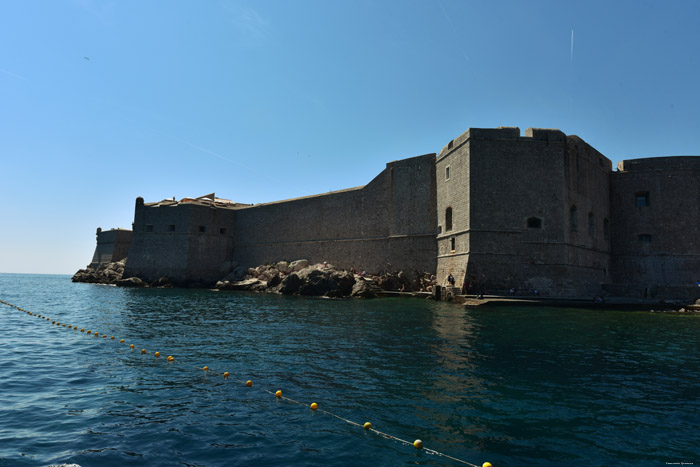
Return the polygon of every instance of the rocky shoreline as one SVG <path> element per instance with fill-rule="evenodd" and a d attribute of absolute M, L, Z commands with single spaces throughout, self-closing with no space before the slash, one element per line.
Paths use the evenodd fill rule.
<path fill-rule="evenodd" d="M 327 263 L 310 264 L 307 260 L 302 259 L 291 262 L 284 261 L 246 269 L 234 263 L 233 271 L 216 283 L 215 288 L 219 290 L 231 290 L 290 295 L 321 296 L 332 298 L 371 298 L 384 291 L 423 292 L 431 292 L 436 284 L 435 277 L 428 273 L 398 271 L 374 275 L 341 269 Z M 126 287 L 173 287 L 172 281 L 164 277 L 150 283 L 136 277 L 122 278 L 127 258 L 120 261 L 101 265 L 97 268 L 80 269 L 72 278 L 72 282 L 98 283 Z"/>

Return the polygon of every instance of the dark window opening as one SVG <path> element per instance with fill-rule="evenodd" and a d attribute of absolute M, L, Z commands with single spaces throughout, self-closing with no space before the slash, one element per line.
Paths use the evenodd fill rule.
<path fill-rule="evenodd" d="M 445 169 L 445 179 L 448 180 L 450 179 L 450 166 L 447 166 Z"/>
<path fill-rule="evenodd" d="M 175 225 L 171 224 L 172 225 L 168 225 L 168 231 L 172 231 L 171 232 L 175 231 Z"/>
<path fill-rule="evenodd" d="M 572 206 L 570 209 L 570 230 L 573 231 L 577 231 L 578 229 L 577 214 L 577 210 L 576 206 Z"/>
<path fill-rule="evenodd" d="M 218 229 L 220 230 L 220 234 L 226 234 L 227 229 L 222 227 L 223 228 Z"/>
<path fill-rule="evenodd" d="M 642 207 L 649 206 L 650 202 L 649 201 L 649 192 L 640 192 L 635 194 L 635 206 L 638 207 Z"/>
<path fill-rule="evenodd" d="M 148 232 L 153 232 L 153 225 L 151 224 L 146 224 L 145 227 L 145 231 Z"/>
<path fill-rule="evenodd" d="M 652 236 L 649 234 L 641 234 L 639 236 L 638 234 L 638 239 L 641 243 L 642 242 L 648 243 L 652 241 Z"/>
<path fill-rule="evenodd" d="M 606 217 L 604 220 L 603 227 L 604 238 L 607 240 L 610 236 L 610 230 L 609 221 Z"/>
<path fill-rule="evenodd" d="M 595 219 L 593 213 L 589 213 L 588 218 L 588 223 L 589 233 L 592 237 L 595 233 Z"/>
<path fill-rule="evenodd" d="M 445 213 L 445 230 L 448 231 L 452 230 L 452 207 L 447 207 Z"/>
<path fill-rule="evenodd" d="M 456 243 L 454 236 L 452 239 L 451 237 L 451 252 L 453 252 L 455 251 L 455 247 Z"/>
<path fill-rule="evenodd" d="M 441 234 L 442 232 L 442 227 L 440 224 L 438 227 L 438 234 Z"/>
<path fill-rule="evenodd" d="M 206 231 L 206 227 L 204 225 L 200 225 L 199 228 L 199 233 L 205 233 Z"/>
<path fill-rule="evenodd" d="M 532 229 L 541 229 L 542 227 L 542 221 L 540 218 L 534 217 L 530 217 L 532 218 L 527 219 L 527 228 Z"/>

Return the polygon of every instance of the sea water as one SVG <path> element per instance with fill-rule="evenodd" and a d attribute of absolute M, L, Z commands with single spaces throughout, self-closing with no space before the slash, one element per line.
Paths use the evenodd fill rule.
<path fill-rule="evenodd" d="M 64 324 L 99 332 L 96 338 L 0 304 L 0 466 L 37 466 L 73 462 L 82 466 L 377 465 L 465 465 L 399 441 L 421 439 L 426 447 L 478 466 L 489 460 L 495 467 L 529 465 L 661 465 L 700 462 L 700 315 L 629 311 L 527 307 L 465 309 L 457 305 L 413 299 L 338 300 L 179 289 L 130 289 L 70 282 L 69 276 L 2 274 L 0 278 L 0 299 Z M 347 422 L 368 422 L 392 439 Z M 273 396 L 277 389 L 292 401 Z M 311 401 L 320 404 L 317 412 L 309 409 Z"/>

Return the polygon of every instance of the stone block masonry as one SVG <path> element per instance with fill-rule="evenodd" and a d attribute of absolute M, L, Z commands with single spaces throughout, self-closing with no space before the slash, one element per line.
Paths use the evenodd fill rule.
<path fill-rule="evenodd" d="M 503 127 L 495 129 L 471 128 L 447 144 L 438 155 L 429 154 L 391 162 L 365 186 L 306 197 L 255 205 L 241 205 L 209 195 L 199 198 L 146 203 L 137 197 L 133 230 L 124 277 L 138 277 L 150 282 L 165 277 L 176 285 L 209 286 L 226 275 L 236 266 L 249 267 L 303 258 L 317 264 L 326 261 L 342 268 L 374 273 L 402 271 L 435 273 L 441 286 L 452 273 L 458 287 L 473 292 L 508 294 L 510 290 L 556 297 L 591 297 L 609 292 L 634 297 L 682 298 L 689 299 L 700 297 L 700 241 L 695 234 L 700 217 L 700 157 L 694 156 L 626 160 L 613 172 L 611 161 L 583 140 L 555 129 L 526 129 Z M 124 254 L 125 233 L 100 234 L 93 262 L 112 261 Z"/>

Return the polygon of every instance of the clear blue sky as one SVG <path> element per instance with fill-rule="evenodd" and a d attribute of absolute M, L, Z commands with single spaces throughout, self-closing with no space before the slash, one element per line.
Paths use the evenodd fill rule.
<path fill-rule="evenodd" d="M 468 128 L 507 126 L 556 128 L 582 137 L 613 161 L 648 156 L 700 154 L 700 2 L 694 0 L 609 2 L 421 0 L 283 1 L 62 1 L 8 0 L 0 3 L 0 261 L 0 272 L 73 273 L 92 259 L 96 228 L 131 227 L 135 197 L 142 196 L 148 202 L 211 193 L 240 202 L 256 203 L 307 195 L 367 184 L 391 160 L 434 152 Z"/>

